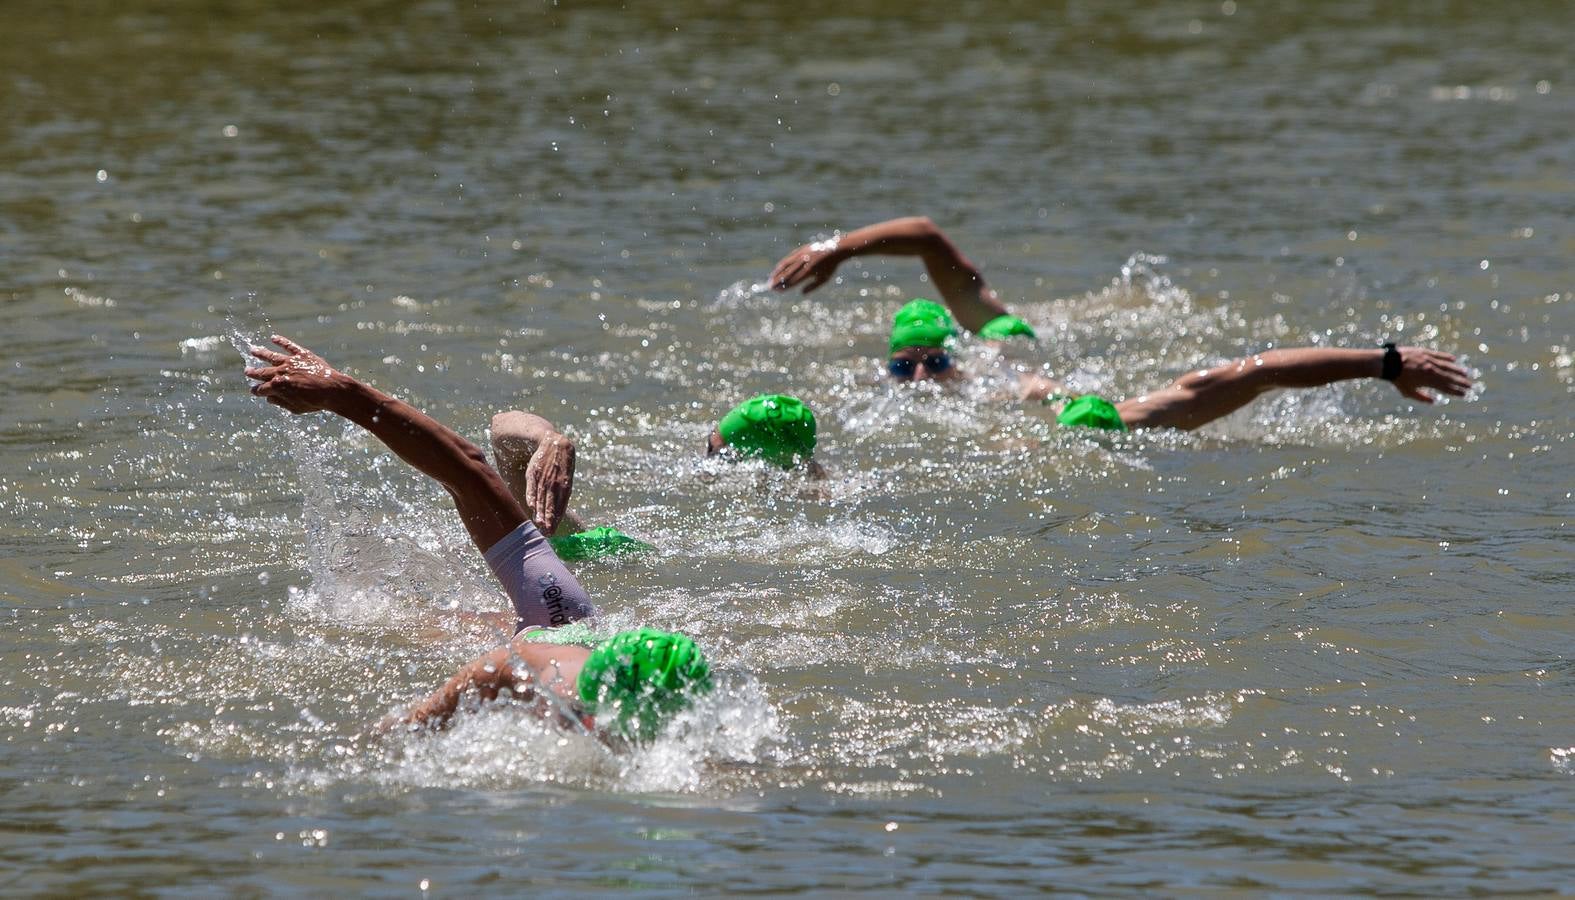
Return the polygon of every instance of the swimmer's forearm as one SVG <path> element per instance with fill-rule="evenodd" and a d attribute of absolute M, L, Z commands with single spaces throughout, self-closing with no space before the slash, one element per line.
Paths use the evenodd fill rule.
<path fill-rule="evenodd" d="M 1239 362 L 1239 366 L 1263 366 L 1263 378 L 1275 388 L 1310 388 L 1345 380 L 1381 377 L 1384 349 L 1291 348 L 1265 351 L 1245 358 Z"/>
<path fill-rule="evenodd" d="M 511 410 L 494 415 L 491 424 L 495 441 L 509 441 L 511 445 L 516 443 L 522 448 L 532 448 L 550 439 L 565 437 L 550 422 L 540 415 L 518 410 Z M 528 459 L 528 453 L 523 455 Z"/>
<path fill-rule="evenodd" d="M 870 254 L 920 256 L 930 278 L 961 326 L 975 332 L 992 319 L 1008 312 L 987 284 L 981 272 L 931 219 L 920 216 L 895 219 L 858 229 L 842 237 L 838 244 L 837 253 L 845 258 Z"/>
<path fill-rule="evenodd" d="M 398 722 L 408 726 L 442 728 L 450 721 L 465 696 L 473 692 L 482 703 L 494 700 L 505 686 L 521 698 L 528 696 L 530 689 L 528 682 L 522 683 L 516 676 L 510 661 L 508 648 L 500 648 L 467 665 L 449 679 L 436 691 L 399 717 Z"/>
<path fill-rule="evenodd" d="M 350 383 L 334 397 L 332 411 L 356 423 L 370 432 L 408 463 L 452 490 L 473 479 L 491 479 L 501 481 L 488 464 L 484 452 L 449 428 L 405 402 L 353 379 L 347 379 Z"/>
<path fill-rule="evenodd" d="M 341 373 L 342 382 L 328 405 L 329 410 L 364 427 L 406 462 L 440 483 L 453 497 L 468 534 L 483 552 L 527 519 L 497 472 L 488 464 L 484 452 L 463 437 L 406 403 Z"/>
<path fill-rule="evenodd" d="M 961 254 L 938 227 L 929 218 L 920 216 L 894 219 L 857 229 L 842 236 L 838 242 L 837 252 L 843 259 L 868 254 L 919 256 L 934 254 L 961 258 Z"/>

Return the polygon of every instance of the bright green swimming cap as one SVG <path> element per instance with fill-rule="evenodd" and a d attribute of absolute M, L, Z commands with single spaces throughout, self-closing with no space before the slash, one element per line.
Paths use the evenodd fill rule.
<path fill-rule="evenodd" d="M 809 407 L 794 397 L 782 393 L 756 396 L 729 411 L 718 423 L 718 430 L 725 442 L 745 455 L 762 457 L 784 468 L 792 466 L 798 458 L 809 459 L 816 445 L 816 420 Z"/>
<path fill-rule="evenodd" d="M 1126 431 L 1127 429 L 1115 406 L 1108 401 L 1096 395 L 1083 395 L 1067 402 L 1056 419 L 1061 425 L 1088 427 L 1113 431 Z"/>
<path fill-rule="evenodd" d="M 573 561 L 594 559 L 609 556 L 645 551 L 654 549 L 651 545 L 633 538 L 610 526 L 601 526 L 578 533 L 549 537 L 548 541 L 560 559 Z"/>
<path fill-rule="evenodd" d="M 891 353 L 909 347 L 940 347 L 958 332 L 950 314 L 944 306 L 929 300 L 915 298 L 899 309 L 894 316 L 889 348 Z"/>
<path fill-rule="evenodd" d="M 708 692 L 711 686 L 709 663 L 697 646 L 685 635 L 647 628 L 621 632 L 596 647 L 584 663 L 577 681 L 578 694 L 588 713 L 603 716 L 616 712 L 616 721 L 600 723 L 633 740 L 649 740 L 657 734 L 667 718 L 686 707 L 693 695 Z"/>
<path fill-rule="evenodd" d="M 1004 340 L 1017 336 L 1025 336 L 1031 340 L 1037 337 L 1031 326 L 1020 318 L 1009 314 L 996 317 L 988 322 L 979 330 L 978 334 L 981 338 L 989 340 Z"/>

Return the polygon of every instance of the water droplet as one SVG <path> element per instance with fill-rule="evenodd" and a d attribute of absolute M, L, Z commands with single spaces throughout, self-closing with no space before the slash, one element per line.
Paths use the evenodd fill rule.
<path fill-rule="evenodd" d="M 239 132 L 238 127 L 232 124 L 223 126 L 222 135 L 227 138 L 233 138 L 237 137 Z"/>
<path fill-rule="evenodd" d="M 101 183 L 106 182 L 109 176 L 106 170 L 101 169 L 96 172 L 96 180 Z"/>

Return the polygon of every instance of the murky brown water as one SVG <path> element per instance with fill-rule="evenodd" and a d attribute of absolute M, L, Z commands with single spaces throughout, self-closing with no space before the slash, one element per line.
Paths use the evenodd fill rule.
<path fill-rule="evenodd" d="M 1575 69 L 1566 4 L 1388 6 L 1376 3 L 1011 4 L 959 18 L 907 4 L 668 4 L 226 3 L 222 11 L 136 0 L 59 5 L 10 0 L 0 13 L 0 300 L 7 325 L 0 398 L 0 882 L 11 892 L 298 894 L 797 890 L 1511 893 L 1575 890 L 1567 846 L 1575 797 L 1570 394 L 1575 391 Z M 446 610 L 502 608 L 440 492 L 338 423 L 288 419 L 246 395 L 231 337 L 286 332 L 479 439 L 493 410 L 537 408 L 580 440 L 579 508 L 661 546 L 658 554 L 579 568 L 611 620 L 685 626 L 720 660 L 727 681 L 710 710 L 726 727 L 619 757 L 498 710 L 440 736 L 367 751 L 345 738 L 494 640 L 456 625 Z M 889 314 L 924 285 L 913 265 L 868 264 L 808 299 L 771 296 L 757 286 L 780 253 L 831 230 L 921 211 L 940 221 L 1047 340 L 1039 361 L 1079 386 L 1118 395 L 1266 344 L 1424 342 L 1462 354 L 1482 379 L 1472 400 L 1417 410 L 1384 385 L 1352 384 L 1264 402 L 1198 434 L 1092 438 L 981 395 L 892 392 L 876 378 Z M 730 403 L 763 388 L 797 391 L 820 411 L 826 485 L 697 459 L 709 422 Z"/>

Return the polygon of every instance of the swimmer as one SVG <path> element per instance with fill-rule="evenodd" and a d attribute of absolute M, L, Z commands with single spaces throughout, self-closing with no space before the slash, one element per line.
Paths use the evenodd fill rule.
<path fill-rule="evenodd" d="M 1312 388 L 1344 380 L 1379 378 L 1390 381 L 1404 397 L 1431 405 L 1439 394 L 1463 397 L 1473 384 L 1469 375 L 1451 354 L 1424 348 L 1386 344 L 1376 349 L 1290 348 L 1270 350 L 1183 375 L 1164 388 L 1114 403 L 1095 395 L 1067 396 L 1056 381 L 1029 373 L 1019 375 L 1018 399 L 1051 405 L 1059 423 L 1120 431 L 1142 428 L 1194 429 L 1242 408 L 1263 394 L 1278 388 Z M 782 292 L 801 285 L 806 294 L 828 282 L 843 261 L 865 255 L 919 256 L 946 305 L 915 298 L 895 314 L 886 369 L 893 380 L 949 382 L 967 377 L 950 356 L 949 345 L 960 326 L 991 342 L 1036 337 L 1031 326 L 1010 313 L 976 267 L 931 220 L 920 216 L 880 222 L 830 240 L 802 246 L 778 262 L 770 276 L 771 287 Z"/>
<path fill-rule="evenodd" d="M 581 517 L 567 508 L 574 486 L 576 451 L 573 441 L 540 415 L 514 409 L 494 415 L 491 424 L 491 442 L 498 471 L 527 516 L 547 538 L 561 559 L 582 560 L 654 549 L 610 526 L 588 527 Z M 760 458 L 785 470 L 802 465 L 810 477 L 824 477 L 824 469 L 813 458 L 818 428 L 812 410 L 798 398 L 784 394 L 763 394 L 744 401 L 724 415 L 706 439 L 706 456 L 723 455 L 738 458 Z"/>
<path fill-rule="evenodd" d="M 762 394 L 740 403 L 723 416 L 707 437 L 705 451 L 707 457 L 721 455 L 737 458 L 759 458 L 784 470 L 802 465 L 812 478 L 823 478 L 827 473 L 812 456 L 817 443 L 817 422 L 809 406 L 796 397 L 785 394 Z"/>
<path fill-rule="evenodd" d="M 294 414 L 327 411 L 349 420 L 373 434 L 403 460 L 435 480 L 450 493 L 467 532 L 508 594 L 516 614 L 516 638 L 461 668 L 436 691 L 399 716 L 386 720 L 380 728 L 440 728 L 463 707 L 506 697 L 527 705 L 542 717 L 568 727 L 583 727 L 606 739 L 637 741 L 653 738 L 669 718 L 710 687 L 710 670 L 704 655 L 688 636 L 646 628 L 623 632 L 591 647 L 567 642 L 590 636 L 579 629 L 558 630 L 596 614 L 589 596 L 551 548 L 479 448 L 420 411 L 331 367 L 321 357 L 280 336 L 271 338 L 281 351 L 253 347 L 250 352 L 267 366 L 246 369 L 252 393 Z"/>

